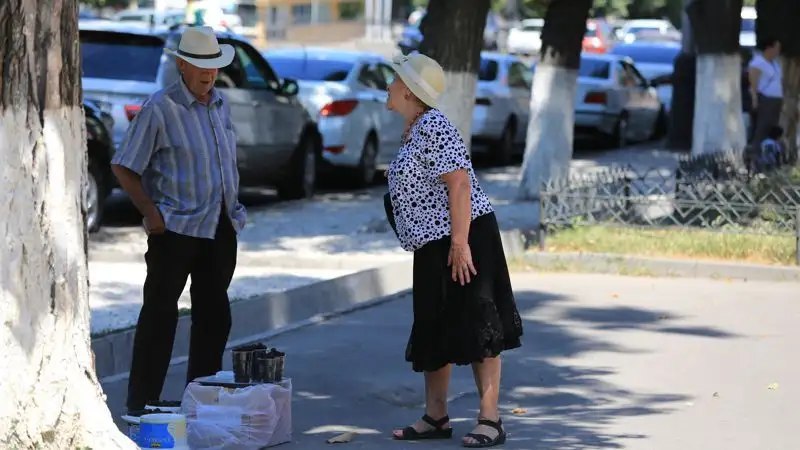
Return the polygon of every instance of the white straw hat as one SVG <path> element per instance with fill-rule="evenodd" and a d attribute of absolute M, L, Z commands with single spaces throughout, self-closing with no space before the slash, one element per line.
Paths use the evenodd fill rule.
<path fill-rule="evenodd" d="M 421 101 L 432 108 L 436 108 L 438 98 L 445 89 L 445 76 L 442 67 L 434 60 L 427 56 L 420 53 L 416 53 L 406 56 L 401 55 L 394 58 L 392 64 L 396 73 L 414 95 Z"/>
<path fill-rule="evenodd" d="M 198 27 L 187 27 L 182 34 L 180 42 L 177 51 L 169 49 L 163 50 L 166 52 L 184 60 L 197 67 L 207 69 L 218 69 L 229 65 L 232 61 L 234 57 L 234 49 L 231 45 L 225 44 L 220 45 L 217 40 L 214 30 L 210 27 L 204 26 Z"/>

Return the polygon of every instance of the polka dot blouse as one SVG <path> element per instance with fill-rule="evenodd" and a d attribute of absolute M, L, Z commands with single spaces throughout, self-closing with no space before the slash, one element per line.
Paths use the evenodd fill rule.
<path fill-rule="evenodd" d="M 400 242 L 404 250 L 415 251 L 427 243 L 451 235 L 450 211 L 447 186 L 440 176 L 461 169 L 467 169 L 471 185 L 471 215 L 473 219 L 494 211 L 491 203 L 479 184 L 475 174 L 465 145 L 455 126 L 440 111 L 433 109 L 422 115 L 412 129 L 409 137 L 390 166 L 388 172 L 389 190 Z"/>

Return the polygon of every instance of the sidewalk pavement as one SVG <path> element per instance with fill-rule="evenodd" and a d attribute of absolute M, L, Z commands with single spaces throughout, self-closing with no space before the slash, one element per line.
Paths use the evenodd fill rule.
<path fill-rule="evenodd" d="M 401 249 L 385 218 L 382 198 L 386 186 L 351 192 L 326 193 L 309 200 L 277 203 L 265 208 L 254 208 L 248 211 L 248 223 L 239 238 L 239 257 L 230 295 L 232 299 L 241 299 L 253 292 L 283 291 L 305 284 L 410 259 L 410 254 Z M 141 304 L 141 286 L 144 281 L 143 255 L 146 249 L 146 238 L 140 225 L 128 227 L 103 229 L 89 241 L 92 323 L 93 334 L 134 326 Z M 478 170 L 481 185 L 493 201 L 501 229 L 531 229 L 538 224 L 538 208 L 535 203 L 519 201 L 517 197 L 519 166 Z M 600 151 L 577 155 L 572 164 L 575 172 L 584 172 L 622 162 L 634 162 L 649 167 L 661 167 L 668 171 L 675 163 L 675 154 L 654 149 L 632 147 L 618 150 Z M 189 307 L 187 299 L 180 306 Z"/>
<path fill-rule="evenodd" d="M 796 404 L 800 396 L 800 364 L 794 356 L 800 337 L 800 305 L 794 284 L 563 274 L 515 274 L 513 280 L 525 328 L 524 347 L 504 354 L 501 411 L 510 437 L 504 448 L 572 450 L 594 448 L 657 450 L 786 450 L 796 447 L 800 414 Z M 451 385 L 450 415 L 456 432 L 455 440 L 417 443 L 394 442 L 388 437 L 392 428 L 406 426 L 420 416 L 423 397 L 422 378 L 402 359 L 412 317 L 410 297 L 405 297 L 273 338 L 268 344 L 287 352 L 286 372 L 294 381 L 294 442 L 284 447 L 311 450 L 329 448 L 324 439 L 347 430 L 360 433 L 346 448 L 373 449 L 429 449 L 458 448 L 460 437 L 471 429 L 476 413 L 477 398 L 469 368 L 455 368 Z M 117 417 L 122 413 L 127 379 L 104 386 L 113 415 Z M 164 399 L 180 399 L 186 365 L 171 367 Z M 513 408 L 524 408 L 524 414 L 512 414 Z M 230 356 L 225 356 L 226 369 L 230 370 Z"/>

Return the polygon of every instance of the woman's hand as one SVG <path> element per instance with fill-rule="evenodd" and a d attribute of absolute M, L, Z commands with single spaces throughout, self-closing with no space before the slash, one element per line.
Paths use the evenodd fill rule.
<path fill-rule="evenodd" d="M 473 264 L 470 248 L 468 244 L 451 243 L 450 251 L 448 257 L 448 265 L 451 266 L 452 272 L 452 280 L 455 282 L 459 282 L 462 286 L 471 281 L 471 277 L 478 274 Z"/>

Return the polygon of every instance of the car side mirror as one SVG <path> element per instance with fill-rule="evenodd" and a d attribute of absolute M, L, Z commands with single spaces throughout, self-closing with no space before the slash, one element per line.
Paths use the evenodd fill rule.
<path fill-rule="evenodd" d="M 296 96 L 299 91 L 299 86 L 296 80 L 286 78 L 288 79 L 284 79 L 279 89 L 279 93 L 283 95 L 293 97 L 291 96 Z"/>

